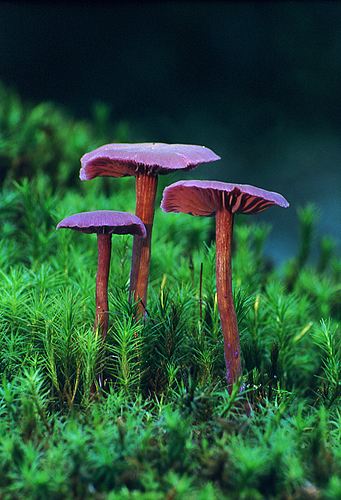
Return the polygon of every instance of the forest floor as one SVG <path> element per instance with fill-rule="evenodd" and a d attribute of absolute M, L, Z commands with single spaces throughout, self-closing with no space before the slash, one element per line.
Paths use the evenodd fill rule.
<path fill-rule="evenodd" d="M 314 238 L 315 209 L 312 205 L 298 210 L 297 222 L 301 233 L 297 254 L 279 267 L 274 267 L 264 251 L 265 242 L 271 238 L 270 227 L 242 217 L 236 220 L 233 259 L 234 296 L 241 338 L 243 362 L 243 392 L 236 386 L 230 396 L 226 389 L 222 336 L 217 306 L 215 283 L 215 249 L 211 219 L 156 212 L 147 316 L 144 321 L 134 321 L 134 307 L 127 301 L 132 240 L 130 236 L 114 236 L 109 287 L 109 331 L 105 343 L 93 333 L 97 243 L 94 236 L 54 228 L 63 217 L 77 212 L 99 209 L 134 211 L 134 180 L 97 180 L 77 186 L 77 167 L 72 159 L 107 137 L 96 138 L 89 125 L 72 121 L 50 104 L 27 108 L 14 93 L 2 88 L 8 107 L 0 118 L 4 133 L 0 141 L 0 164 L 7 167 L 0 193 L 0 498 L 57 499 L 71 498 L 152 499 L 335 499 L 341 498 L 340 322 L 341 262 L 330 237 Z M 104 373 L 104 387 L 95 391 L 90 388 L 99 373 Z M 105 118 L 104 108 L 97 111 L 99 121 Z M 19 118 L 27 125 L 17 132 Z M 63 117 L 64 129 L 56 134 Z M 121 126 L 116 133 L 126 134 Z M 311 250 L 318 257 L 310 259 Z"/>

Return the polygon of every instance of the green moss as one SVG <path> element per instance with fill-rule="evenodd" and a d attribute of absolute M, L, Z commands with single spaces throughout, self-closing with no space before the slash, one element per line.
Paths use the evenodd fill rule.
<path fill-rule="evenodd" d="M 263 250 L 270 228 L 236 222 L 234 263 L 234 293 L 241 335 L 246 392 L 229 395 L 225 389 L 223 348 L 216 300 L 214 270 L 215 246 L 210 240 L 211 220 L 156 213 L 147 322 L 132 322 L 133 310 L 127 299 L 132 239 L 128 237 L 114 236 L 110 282 L 110 329 L 104 346 L 93 334 L 96 257 L 96 241 L 92 236 L 55 229 L 56 223 L 65 216 L 82 210 L 103 209 L 134 210 L 133 182 L 129 180 L 106 182 L 100 179 L 65 190 L 66 184 L 77 175 L 79 156 L 101 138 L 91 137 L 89 125 L 76 123 L 55 107 L 25 107 L 14 93 L 0 89 L 6 93 L 7 105 L 1 118 L 6 133 L 1 139 L 1 161 L 8 165 L 6 181 L 0 193 L 0 371 L 0 497 L 5 498 L 114 498 L 179 499 L 338 498 L 340 490 L 341 456 L 340 437 L 340 335 L 339 330 L 340 264 L 334 244 L 324 238 L 316 265 L 308 262 L 312 241 L 300 241 L 298 255 L 280 269 L 270 266 Z M 50 150 L 51 140 L 42 138 L 38 129 L 48 119 L 58 128 L 62 118 L 68 123 L 66 131 L 60 131 L 59 151 L 72 156 L 60 161 L 56 150 Z M 25 169 L 31 180 L 9 181 L 17 176 L 13 164 L 26 147 L 29 152 Z M 301 238 L 310 238 L 314 223 L 308 211 L 300 211 Z M 96 397 L 90 394 L 91 381 L 103 369 L 106 389 Z M 28 120 L 24 139 L 18 135 L 18 125 L 24 116 Z M 104 131 L 106 115 L 100 107 L 97 111 Z M 56 167 L 51 176 L 45 176 L 52 163 Z M 203 278 L 200 295 L 200 272 Z"/>

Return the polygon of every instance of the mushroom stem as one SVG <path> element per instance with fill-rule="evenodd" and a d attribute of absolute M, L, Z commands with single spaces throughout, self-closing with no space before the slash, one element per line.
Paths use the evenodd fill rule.
<path fill-rule="evenodd" d="M 229 391 L 231 394 L 233 382 L 234 384 L 241 374 L 240 347 L 237 319 L 233 301 L 232 284 L 231 259 L 231 248 L 233 228 L 233 214 L 225 208 L 221 208 L 216 213 L 216 276 L 217 298 L 224 341 L 224 349 L 226 369 L 226 377 Z"/>
<path fill-rule="evenodd" d="M 108 315 L 109 311 L 108 302 L 108 281 L 110 268 L 111 246 L 111 234 L 99 234 L 97 235 L 98 247 L 98 266 L 96 280 L 96 312 L 94 329 L 100 332 L 103 338 L 105 338 L 108 330 Z"/>
<path fill-rule="evenodd" d="M 146 229 L 146 238 L 141 238 L 135 235 L 134 240 L 132 254 L 132 265 L 130 277 L 130 299 L 133 296 L 135 302 L 138 302 L 138 316 L 140 317 L 144 315 L 146 309 L 147 299 L 147 293 L 149 272 L 151 252 L 151 243 L 155 206 L 155 201 L 157 189 L 158 177 L 155 175 L 150 175 L 143 173 L 139 173 L 136 177 L 136 209 L 135 213 L 141 220 L 144 224 Z"/>

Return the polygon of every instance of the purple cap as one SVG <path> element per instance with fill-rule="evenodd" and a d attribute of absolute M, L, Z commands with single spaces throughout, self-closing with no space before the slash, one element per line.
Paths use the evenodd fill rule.
<path fill-rule="evenodd" d="M 181 170 L 189 170 L 194 168 L 200 164 L 215 161 L 221 159 L 214 152 L 204 146 L 180 144 L 150 143 L 125 144 L 110 144 L 104 145 L 84 155 L 81 160 L 80 180 L 90 180 L 98 176 L 109 176 L 113 177 L 134 176 L 138 173 L 143 172 L 156 174 L 165 174 L 171 171 Z"/>
<path fill-rule="evenodd" d="M 161 208 L 166 212 L 181 212 L 193 215 L 211 216 L 215 214 L 218 209 L 225 207 L 233 213 L 240 213 L 251 214 L 260 212 L 273 205 L 286 208 L 290 205 L 282 195 L 249 185 L 227 183 L 216 181 L 190 180 L 188 181 L 179 181 L 165 188 L 161 204 Z"/>
<path fill-rule="evenodd" d="M 87 233 L 112 234 L 131 234 L 146 237 L 146 232 L 145 227 L 141 220 L 136 216 L 130 213 L 126 212 L 110 211 L 100 210 L 98 211 L 77 213 L 64 219 L 57 225 L 57 229 L 64 228 L 69 228 L 80 232 Z"/>

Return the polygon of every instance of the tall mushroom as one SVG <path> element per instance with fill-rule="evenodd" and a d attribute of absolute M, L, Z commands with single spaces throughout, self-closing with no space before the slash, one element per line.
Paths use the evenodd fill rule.
<path fill-rule="evenodd" d="M 177 144 L 153 143 L 138 143 L 136 144 L 110 144 L 102 146 L 84 155 L 81 160 L 80 180 L 90 180 L 98 176 L 108 176 L 113 177 L 136 176 L 136 209 L 135 213 L 145 225 L 147 234 L 145 239 L 134 238 L 131 274 L 130 279 L 130 294 L 138 304 L 138 315 L 143 315 L 146 310 L 148 281 L 151 251 L 151 241 L 154 213 L 155 200 L 157 189 L 158 175 L 181 170 L 190 170 L 203 163 L 212 162 L 221 158 L 205 146 Z"/>
<path fill-rule="evenodd" d="M 234 307 L 232 289 L 231 252 L 234 213 L 252 214 L 260 212 L 273 205 L 286 208 L 290 205 L 283 196 L 277 193 L 267 191 L 253 186 L 238 184 L 233 184 L 216 181 L 207 181 L 192 180 L 175 182 L 164 190 L 161 208 L 166 212 L 180 212 L 200 216 L 215 216 L 216 222 L 216 277 L 217 297 L 224 342 L 224 349 L 226 368 L 226 377 L 229 391 L 231 392 L 233 383 L 237 381 L 241 374 L 240 345 L 237 319 Z"/>
<path fill-rule="evenodd" d="M 111 240 L 112 234 L 131 234 L 142 239 L 146 236 L 146 231 L 144 225 L 138 217 L 126 212 L 104 211 L 99 211 L 78 213 L 64 219 L 57 225 L 57 229 L 64 228 L 72 229 L 84 233 L 96 233 L 98 245 L 98 264 L 96 280 L 96 301 L 95 330 L 99 330 L 104 339 L 108 329 L 108 283 L 110 266 L 111 248 Z"/>

